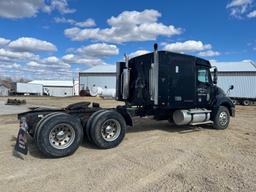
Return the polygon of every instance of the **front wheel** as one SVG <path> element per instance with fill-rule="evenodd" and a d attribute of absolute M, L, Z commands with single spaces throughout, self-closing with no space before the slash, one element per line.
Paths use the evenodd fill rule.
<path fill-rule="evenodd" d="M 217 129 L 222 129 L 222 130 L 227 128 L 229 124 L 230 120 L 230 115 L 229 110 L 225 107 L 224 106 L 220 106 L 214 118 L 214 122 L 213 127 Z"/>

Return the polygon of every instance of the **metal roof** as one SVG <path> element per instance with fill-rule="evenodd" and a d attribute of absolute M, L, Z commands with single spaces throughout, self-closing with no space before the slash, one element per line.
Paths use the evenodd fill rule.
<path fill-rule="evenodd" d="M 111 65 L 107 64 L 109 65 L 98 65 L 90 68 L 80 73 L 116 73 L 116 65 Z"/>
<path fill-rule="evenodd" d="M 0 82 L 0 86 L 7 87 L 5 88 L 11 89 L 12 87 L 10 83 Z"/>
<path fill-rule="evenodd" d="M 1 83 L 0 82 L 0 86 L 2 86 L 8 89 L 9 89 L 7 86 Z"/>
<path fill-rule="evenodd" d="M 212 61 L 211 64 L 212 66 L 216 66 L 217 67 L 219 72 L 256 72 L 256 65 L 253 61 L 245 60 L 246 61 L 234 62 L 220 62 Z"/>
<path fill-rule="evenodd" d="M 49 86 L 64 87 L 73 87 L 73 81 L 71 79 L 70 81 L 66 80 L 32 80 L 34 81 L 30 81 L 29 83 L 36 84 L 42 84 L 44 86 Z M 77 82 L 76 80 L 74 83 L 76 84 Z"/>

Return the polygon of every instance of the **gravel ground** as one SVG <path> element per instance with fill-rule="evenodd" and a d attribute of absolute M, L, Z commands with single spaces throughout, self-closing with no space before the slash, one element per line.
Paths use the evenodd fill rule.
<path fill-rule="evenodd" d="M 12 105 L 5 105 L 6 103 L 6 101 L 2 101 L 4 100 L 0 101 L 0 105 L 1 109 L 0 111 L 0 115 L 4 115 L 15 114 L 24 112 L 28 110 L 28 107 L 25 105 L 18 105 L 20 106 Z"/>
<path fill-rule="evenodd" d="M 115 191 L 199 191 L 256 191 L 256 106 L 244 107 L 238 105 L 236 117 L 231 119 L 230 127 L 223 131 L 212 130 L 209 126 L 199 127 L 184 126 L 180 127 L 169 125 L 167 121 L 158 122 L 145 118 L 134 118 L 135 126 L 129 129 L 123 142 L 118 147 L 108 150 L 99 150 L 84 142 L 72 156 L 58 159 L 47 159 L 40 155 L 31 140 L 29 156 L 15 157 L 12 151 L 18 129 L 18 123 L 15 115 L 0 115 L 0 191 L 24 191 L 28 192 L 41 191 Z M 64 106 L 70 103 L 85 100 L 92 100 L 92 98 L 63 98 L 59 99 L 48 97 L 31 98 L 27 98 L 27 106 L 36 105 Z M 101 103 L 106 107 L 115 106 L 117 102 L 109 100 L 105 101 L 95 98 L 93 100 Z M 3 102 L 7 98 L 0 98 Z"/>

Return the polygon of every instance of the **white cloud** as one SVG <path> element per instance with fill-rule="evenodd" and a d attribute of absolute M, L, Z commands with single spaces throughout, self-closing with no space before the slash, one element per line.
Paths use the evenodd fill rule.
<path fill-rule="evenodd" d="M 22 68 L 23 72 L 26 72 L 30 74 L 33 80 L 33 76 L 34 78 L 51 79 L 67 79 L 71 78 L 73 71 L 72 73 L 71 65 L 54 56 L 50 56 L 52 57 L 43 58 L 36 61 L 31 61 L 27 62 L 25 66 Z"/>
<path fill-rule="evenodd" d="M 39 51 L 43 51 L 56 50 L 56 47 L 51 44 L 51 43 L 32 38 L 19 38 L 18 40 L 12 41 L 8 44 L 4 45 L 0 50 L 0 71 L 3 72 L 4 70 L 4 76 L 8 75 L 12 77 L 19 77 L 23 75 L 25 77 L 40 77 L 57 78 L 60 76 L 56 73 L 60 72 L 62 75 L 64 70 L 71 71 L 71 66 L 60 59 L 54 56 L 49 57 L 45 58 L 40 58 L 40 56 L 32 52 Z M 3 42 L 7 42 L 6 40 Z M 43 75 L 44 72 L 44 77 Z"/>
<path fill-rule="evenodd" d="M 253 18 L 256 17 L 256 10 L 253 11 L 247 14 L 248 19 L 249 18 Z"/>
<path fill-rule="evenodd" d="M 18 39 L 14 41 L 13 41 L 9 44 L 9 48 L 10 48 L 17 51 L 22 51 L 22 52 L 26 51 L 30 52 L 49 51 L 47 52 L 57 51 L 57 50 L 56 46 L 49 42 L 40 40 L 35 38 L 27 37 L 22 37 Z"/>
<path fill-rule="evenodd" d="M 32 67 L 36 67 L 36 69 L 41 69 L 39 68 L 47 69 L 56 68 L 57 71 L 65 69 L 69 69 L 71 67 L 70 64 L 66 63 L 62 61 L 58 58 L 57 58 L 53 60 L 52 60 L 48 58 L 46 58 L 36 61 L 31 61 L 27 63 L 27 66 Z"/>
<path fill-rule="evenodd" d="M 34 46 L 33 42 L 31 47 L 23 46 L 23 42 L 20 47 L 19 44 L 12 44 L 11 49 L 9 46 L 12 42 L 9 45 L 7 44 L 0 48 L 0 76 L 9 76 L 13 78 L 19 78 L 23 77 L 33 79 L 37 78 L 50 79 L 66 79 L 70 78 L 71 79 L 74 74 L 72 70 L 71 65 L 65 62 L 60 58 L 53 56 L 42 58 L 34 53 Z M 48 50 L 47 43 L 45 43 L 38 45 L 43 47 L 43 50 Z M 6 42 L 8 41 L 3 41 Z"/>
<path fill-rule="evenodd" d="M 44 4 L 43 8 L 43 12 L 44 11 L 48 13 L 50 13 L 54 10 L 58 10 L 61 14 L 66 14 L 73 13 L 77 10 L 69 8 L 68 1 L 66 0 L 51 0 L 49 4 Z"/>
<path fill-rule="evenodd" d="M 250 59 L 245 59 L 241 61 L 244 62 L 248 63 L 249 62 L 254 63 L 254 61 Z"/>
<path fill-rule="evenodd" d="M 99 57 L 99 58 L 112 56 L 117 55 L 119 54 L 119 50 L 116 45 L 111 45 L 104 43 L 95 43 L 97 44 L 93 44 L 79 48 L 77 50 L 78 53 L 84 55 L 91 57 Z"/>
<path fill-rule="evenodd" d="M 65 23 L 72 24 L 72 25 L 76 23 L 76 21 L 72 19 L 68 19 L 64 17 L 55 17 L 54 20 L 56 23 Z"/>
<path fill-rule="evenodd" d="M 128 55 L 129 57 L 130 58 L 131 58 L 142 55 L 149 53 L 149 51 L 147 50 L 138 50 L 134 52 L 133 52 Z"/>
<path fill-rule="evenodd" d="M 68 55 L 64 55 L 62 58 L 63 61 L 71 64 L 83 64 L 91 66 L 102 65 L 102 64 L 106 64 L 102 59 L 98 58 L 89 58 L 81 56 L 82 55 L 66 54 Z"/>
<path fill-rule="evenodd" d="M 45 12 L 50 13 L 55 10 L 59 11 L 62 14 L 72 13 L 76 11 L 73 9 L 69 8 L 68 1 L 66 0 L 52 0 L 48 1 L 42 0 L 0 0 L 0 17 L 12 19 L 26 18 L 30 17 L 34 17 L 38 14 L 37 13 L 41 11 Z M 50 3 L 45 3 L 48 2 Z"/>
<path fill-rule="evenodd" d="M 230 15 L 237 18 L 241 18 L 247 13 L 248 13 L 249 10 L 252 5 L 254 0 L 231 0 L 230 3 L 227 4 L 226 8 L 229 9 L 230 13 Z"/>
<path fill-rule="evenodd" d="M 76 22 L 75 25 L 79 27 L 91 27 L 96 26 L 96 24 L 94 20 L 90 18 L 88 19 L 87 19 L 84 21 L 80 22 Z"/>
<path fill-rule="evenodd" d="M 202 57 L 208 57 L 219 56 L 221 53 L 217 51 L 213 51 L 212 49 L 212 45 L 210 44 L 205 44 L 201 41 L 189 40 L 184 42 L 168 43 L 161 43 L 162 46 L 164 46 L 163 49 L 169 51 L 181 53 L 193 53 L 198 55 Z"/>
<path fill-rule="evenodd" d="M 36 55 L 32 53 L 26 52 L 16 52 L 2 48 L 0 48 L 0 60 L 2 56 L 2 59 L 5 58 L 5 60 L 17 59 L 18 60 L 23 60 L 32 59 L 30 60 L 38 59 L 39 56 Z"/>
<path fill-rule="evenodd" d="M 70 61 L 76 56 L 73 54 L 66 54 L 68 55 L 65 55 L 61 58 L 65 61 Z"/>
<path fill-rule="evenodd" d="M 0 46 L 3 46 L 9 43 L 11 41 L 9 39 L 1 38 L 0 36 Z"/>
<path fill-rule="evenodd" d="M 49 63 L 48 64 L 47 59 L 38 59 L 37 61 L 33 61 L 23 62 L 20 59 L 16 62 L 12 61 L 14 60 L 8 61 L 2 61 L 0 56 L 0 75 L 5 76 L 9 76 L 13 78 L 19 78 L 23 77 L 31 79 L 39 79 L 37 78 L 46 79 L 72 79 L 72 76 L 75 75 L 72 70 L 70 65 L 61 61 L 59 62 L 61 63 Z"/>
<path fill-rule="evenodd" d="M 104 43 L 95 43 L 97 44 L 93 44 L 81 47 L 77 49 L 72 49 L 69 54 L 63 56 L 62 59 L 63 61 L 68 63 L 71 64 L 83 64 L 92 66 L 106 64 L 103 60 L 103 58 L 114 56 L 119 54 L 119 50 L 117 46 L 115 45 L 108 44 Z"/>
<path fill-rule="evenodd" d="M 60 61 L 60 59 L 54 56 L 50 56 L 52 57 L 48 57 L 43 60 L 47 63 L 59 63 Z"/>
<path fill-rule="evenodd" d="M 40 64 L 34 61 L 31 61 L 27 63 L 27 66 L 32 67 L 40 67 Z"/>
<path fill-rule="evenodd" d="M 217 51 L 207 50 L 209 51 L 199 52 L 198 54 L 199 56 L 204 57 L 209 57 L 218 56 L 221 54 Z"/>
<path fill-rule="evenodd" d="M 147 10 L 141 11 L 143 12 L 133 11 L 125 11 L 120 14 L 116 17 L 112 16 L 111 18 L 107 20 L 108 24 L 114 27 L 125 26 L 130 24 L 133 25 L 137 25 L 145 23 L 149 23 L 148 24 L 157 22 L 159 16 L 160 17 L 161 17 L 161 13 L 156 10 L 150 9 L 152 10 L 145 9 Z"/>
<path fill-rule="evenodd" d="M 20 64 L 14 63 L 12 66 L 12 68 L 16 69 L 20 69 L 21 67 L 21 65 Z"/>
<path fill-rule="evenodd" d="M 191 40 L 187 40 L 189 41 L 182 42 L 178 42 L 169 44 L 165 44 L 164 48 L 162 49 L 169 51 L 184 53 L 185 52 L 194 52 L 201 51 L 209 49 L 213 48 L 212 47 L 210 44 L 203 44 L 203 42 L 199 41 Z"/>
<path fill-rule="evenodd" d="M 8 64 L 10 63 L 6 64 L 6 63 L 3 65 L 0 64 L 0 71 L 3 71 L 8 72 L 8 70 L 20 70 L 21 69 L 21 65 L 16 63 L 12 63 Z"/>
<path fill-rule="evenodd" d="M 84 28 L 85 27 L 91 27 L 96 26 L 96 24 L 94 20 L 90 18 L 89 18 L 84 21 L 79 22 L 73 19 L 68 19 L 64 17 L 55 17 L 54 20 L 56 23 L 67 23 L 71 25 L 73 25 Z"/>
<path fill-rule="evenodd" d="M 253 0 L 231 0 L 231 1 L 227 6 L 227 8 L 236 7 L 238 7 L 246 5 L 251 4 Z"/>
<path fill-rule="evenodd" d="M 13 0 L 0 0 L 0 17 L 15 19 L 17 18 L 32 17 L 36 15 L 38 11 L 38 10 L 43 3 L 42 0 L 19 0 L 21 1 Z"/>
<path fill-rule="evenodd" d="M 89 39 L 94 40 L 106 42 L 110 42 L 119 43 L 134 41 L 140 41 L 155 40 L 159 36 L 165 36 L 169 37 L 175 35 L 181 34 L 181 29 L 177 28 L 172 25 L 165 25 L 159 22 L 158 23 L 158 19 L 162 14 L 155 10 L 145 10 L 141 12 L 135 11 L 125 11 L 116 17 L 112 17 L 106 21 L 110 26 L 110 28 L 106 28 L 102 29 L 98 28 L 86 29 L 81 29 L 77 27 L 70 28 L 65 30 L 64 33 L 65 35 L 73 40 L 77 41 L 81 41 Z"/>

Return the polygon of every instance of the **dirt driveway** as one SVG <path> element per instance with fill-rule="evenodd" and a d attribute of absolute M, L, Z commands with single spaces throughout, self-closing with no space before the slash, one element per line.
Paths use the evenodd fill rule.
<path fill-rule="evenodd" d="M 18 123 L 15 115 L 0 116 L 0 191 L 7 192 L 20 191 L 24 192 L 45 191 L 91 191 L 95 192 L 100 191 L 179 191 L 256 191 L 256 106 L 246 107 L 238 106 L 236 118 L 232 119 L 231 125 L 227 130 L 219 131 L 205 127 L 192 127 L 188 126 L 180 127 L 169 125 L 167 121 L 158 122 L 147 119 L 134 119 L 135 127 L 129 129 L 123 142 L 116 148 L 108 150 L 99 150 L 90 145 L 85 143 L 71 156 L 59 159 L 46 159 L 39 154 L 33 143 L 30 144 L 30 154 L 23 159 L 15 157 L 12 152 L 18 128 Z M 53 98 L 27 98 L 28 105 L 39 105 L 62 106 L 85 99 L 77 97 L 61 99 Z M 103 101 L 97 98 L 93 99 L 107 107 L 118 104 L 112 100 Z"/>

